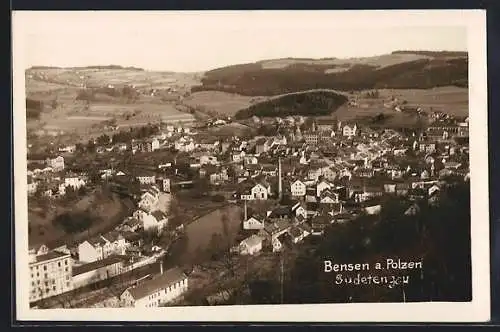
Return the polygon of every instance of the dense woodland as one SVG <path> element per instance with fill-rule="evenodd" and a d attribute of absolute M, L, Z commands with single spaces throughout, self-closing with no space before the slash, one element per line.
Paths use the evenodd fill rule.
<path fill-rule="evenodd" d="M 285 68 L 273 69 L 263 69 L 260 63 L 244 64 L 225 67 L 206 72 L 201 85 L 192 87 L 192 92 L 213 90 L 252 96 L 269 96 L 314 89 L 328 89 L 344 91 L 355 91 L 380 88 L 406 89 L 413 88 L 422 89 L 452 85 L 466 87 L 468 83 L 468 59 L 464 57 L 453 57 L 440 56 L 434 58 L 422 59 L 379 68 L 367 65 L 355 65 L 347 70 L 330 73 L 326 73 L 326 69 L 337 69 L 340 66 L 324 65 L 295 64 Z"/>
<path fill-rule="evenodd" d="M 347 102 L 348 98 L 344 95 L 328 91 L 313 91 L 311 92 L 299 93 L 286 95 L 253 105 L 246 109 L 238 111 L 235 115 L 235 119 L 243 119 L 255 116 L 263 117 L 286 116 L 294 116 L 298 115 L 307 116 L 321 116 L 328 115 Z"/>

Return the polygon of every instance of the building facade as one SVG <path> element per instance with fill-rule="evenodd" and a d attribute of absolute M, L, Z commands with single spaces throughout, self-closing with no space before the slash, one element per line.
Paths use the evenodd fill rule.
<path fill-rule="evenodd" d="M 72 276 L 72 262 L 70 254 L 56 251 L 52 251 L 44 253 L 37 252 L 31 249 L 29 254 L 30 284 L 30 296 L 29 294 L 30 303 L 46 298 L 67 292 L 73 289 Z"/>

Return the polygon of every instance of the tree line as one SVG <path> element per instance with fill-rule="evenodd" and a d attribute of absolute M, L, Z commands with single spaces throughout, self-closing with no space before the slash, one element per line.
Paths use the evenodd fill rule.
<path fill-rule="evenodd" d="M 325 70 L 336 66 L 312 65 L 299 64 L 280 69 L 263 69 L 260 64 L 249 64 L 226 67 L 207 72 L 202 80 L 202 85 L 192 87 L 192 92 L 201 91 L 221 91 L 252 96 L 269 96 L 314 89 L 330 89 L 344 91 L 355 91 L 379 88 L 405 89 L 410 88 L 424 89 L 450 85 L 467 86 L 468 78 L 468 61 L 466 57 L 448 59 L 441 57 L 431 59 L 421 59 L 379 68 L 374 66 L 364 65 L 355 65 L 347 70 L 330 73 L 326 73 Z"/>

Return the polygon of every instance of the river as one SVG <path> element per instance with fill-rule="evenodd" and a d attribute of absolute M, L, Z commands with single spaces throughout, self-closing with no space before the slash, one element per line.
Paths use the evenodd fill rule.
<path fill-rule="evenodd" d="M 228 218 L 228 227 L 231 244 L 235 239 L 241 227 L 241 208 L 232 204 L 221 208 L 217 209 L 193 221 L 185 226 L 185 238 L 171 248 L 170 263 L 174 261 L 178 264 L 189 264 L 193 262 L 200 253 L 200 251 L 206 253 L 209 248 L 211 239 L 214 234 L 223 234 L 223 228 L 222 217 L 225 213 Z"/>

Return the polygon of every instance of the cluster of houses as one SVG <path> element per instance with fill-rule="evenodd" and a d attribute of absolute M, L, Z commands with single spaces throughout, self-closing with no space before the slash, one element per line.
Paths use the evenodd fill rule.
<path fill-rule="evenodd" d="M 452 141 L 457 137 L 467 137 L 468 133 L 463 125 L 453 126 L 449 124 L 441 126 L 436 124 L 422 134 L 405 136 L 391 131 L 385 131 L 374 135 L 371 131 L 329 145 L 329 154 L 306 143 L 299 145 L 284 145 L 278 144 L 262 153 L 275 155 L 278 165 L 264 167 L 261 163 L 241 163 L 242 170 L 236 195 L 245 205 L 245 215 L 242 222 L 245 238 L 231 250 L 244 254 L 254 254 L 266 248 L 274 252 L 279 251 L 285 245 L 298 243 L 308 236 L 322 234 L 327 225 L 351 220 L 362 214 L 373 215 L 380 213 L 383 207 L 382 196 L 393 195 L 407 202 L 406 215 L 419 213 L 419 202 L 426 199 L 428 204 L 439 204 L 441 189 L 448 184 L 449 177 L 454 176 L 461 181 L 469 181 L 468 145 Z M 273 201 L 272 208 L 262 207 L 258 202 Z M 435 129 L 449 133 L 446 135 L 431 135 Z M 252 204 L 253 211 L 247 214 L 247 204 Z M 282 171 L 282 157 L 288 167 Z M 255 154 L 256 159 L 267 158 L 261 154 Z M 275 141 L 271 138 L 262 144 Z M 325 124 L 319 131 L 327 129 Z M 284 204 L 283 197 L 288 197 Z"/>

